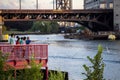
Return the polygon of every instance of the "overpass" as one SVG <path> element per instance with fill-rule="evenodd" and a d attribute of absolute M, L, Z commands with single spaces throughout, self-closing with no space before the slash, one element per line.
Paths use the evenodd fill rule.
<path fill-rule="evenodd" d="M 94 9 L 82 10 L 84 9 L 79 10 L 75 9 L 76 10 L 42 10 L 36 9 L 38 10 L 24 9 L 0 9 L 0 20 L 1 26 L 3 22 L 4 24 L 4 21 L 35 21 L 39 20 L 44 21 L 61 21 L 76 22 L 87 27 L 91 30 L 95 32 L 100 31 L 113 31 L 113 9 Z"/>

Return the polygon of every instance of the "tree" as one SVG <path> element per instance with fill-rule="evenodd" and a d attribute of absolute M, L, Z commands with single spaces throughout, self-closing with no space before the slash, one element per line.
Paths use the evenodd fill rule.
<path fill-rule="evenodd" d="M 45 26 L 43 27 L 45 28 L 44 32 L 47 33 L 51 33 L 52 28 L 50 24 L 50 22 L 46 21 L 44 23 Z"/>
<path fill-rule="evenodd" d="M 5 25 L 3 26 L 2 27 L 2 33 L 4 33 L 7 29 Z"/>
<path fill-rule="evenodd" d="M 56 22 L 52 22 L 54 21 L 50 22 L 52 21 L 38 21 L 34 22 L 34 23 L 31 29 L 29 30 L 34 31 L 36 31 L 34 32 L 39 31 L 43 33 L 52 33 L 50 32 L 54 33 L 58 32 L 58 30 L 59 24 Z"/>
<path fill-rule="evenodd" d="M 14 68 L 6 63 L 7 60 L 9 55 L 8 53 L 3 53 L 1 50 L 0 53 L 0 80 L 12 80 L 14 78 L 12 77 Z"/>
<path fill-rule="evenodd" d="M 50 32 L 54 33 L 57 33 L 59 29 L 59 24 L 55 21 L 51 21 L 50 25 L 52 26 L 52 31 Z"/>

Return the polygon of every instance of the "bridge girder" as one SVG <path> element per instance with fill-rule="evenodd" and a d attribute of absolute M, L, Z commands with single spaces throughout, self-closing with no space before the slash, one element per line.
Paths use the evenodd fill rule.
<path fill-rule="evenodd" d="M 56 10 L 71 10 L 72 8 L 72 0 L 56 0 Z"/>
<path fill-rule="evenodd" d="M 61 10 L 63 11 L 59 10 L 61 11 L 57 10 L 59 11 L 49 10 L 1 10 L 2 12 L 0 15 L 2 15 L 4 21 L 34 21 L 38 20 L 51 21 L 49 20 L 58 21 L 62 21 L 77 22 L 89 28 L 90 30 L 95 31 L 112 31 L 113 29 L 113 10 Z"/>

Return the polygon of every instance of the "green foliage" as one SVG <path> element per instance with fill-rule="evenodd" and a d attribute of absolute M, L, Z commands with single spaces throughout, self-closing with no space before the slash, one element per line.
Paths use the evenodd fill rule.
<path fill-rule="evenodd" d="M 43 78 L 44 75 L 42 71 L 41 70 L 41 64 L 36 64 L 34 57 L 34 54 L 31 58 L 30 65 L 27 65 L 26 64 L 25 69 L 17 71 L 16 73 L 17 75 L 16 74 L 16 79 L 15 78 L 13 74 L 14 74 L 14 68 L 13 68 L 10 66 L 6 64 L 6 61 L 9 55 L 7 54 L 3 54 L 0 50 L 0 80 L 45 80 Z M 64 80 L 65 78 L 65 74 L 59 71 L 55 72 L 50 72 L 50 75 L 49 80 Z M 29 66 L 29 68 L 27 67 Z"/>
<path fill-rule="evenodd" d="M 52 25 L 51 27 L 50 22 L 46 21 L 43 23 L 45 28 L 44 32 L 46 33 L 50 33 L 52 29 Z"/>
<path fill-rule="evenodd" d="M 59 29 L 59 25 L 56 21 L 51 21 L 53 22 L 50 22 L 51 27 L 52 26 L 51 32 L 53 33 L 57 33 Z"/>
<path fill-rule="evenodd" d="M 89 57 L 87 57 L 90 62 L 91 62 L 92 66 L 83 65 L 84 69 L 85 69 L 86 73 L 82 73 L 86 76 L 86 79 L 83 80 L 104 80 L 103 77 L 104 68 L 104 64 L 102 60 L 102 55 L 101 57 L 103 49 L 101 45 L 98 46 L 98 51 L 96 55 L 95 55 L 93 59 L 88 56 Z"/>
<path fill-rule="evenodd" d="M 2 33 L 3 33 L 7 30 L 6 26 L 2 26 Z"/>
<path fill-rule="evenodd" d="M 65 73 L 63 73 L 59 71 L 55 72 L 50 72 L 49 79 L 50 80 L 65 80 Z"/>
<path fill-rule="evenodd" d="M 3 54 L 0 50 L 0 80 L 12 80 L 13 76 L 12 78 L 13 70 L 14 69 L 10 66 L 6 64 L 6 61 L 8 57 L 8 54 Z"/>
<path fill-rule="evenodd" d="M 43 76 L 44 76 L 42 72 L 41 71 L 41 64 L 36 64 L 35 61 L 34 57 L 32 57 L 31 60 L 29 67 L 31 68 L 27 69 L 29 68 L 25 68 L 25 69 L 20 71 L 20 73 L 18 73 L 17 80 L 43 80 Z"/>
<path fill-rule="evenodd" d="M 84 26 L 80 26 L 79 29 L 81 30 L 85 30 L 85 27 Z"/>
<path fill-rule="evenodd" d="M 41 66 L 43 65 L 39 64 L 36 64 L 34 57 L 34 54 L 31 58 L 30 65 L 27 65 L 26 64 L 25 69 L 17 71 L 16 73 L 17 75 L 16 74 L 16 79 L 15 78 L 13 74 L 14 74 L 14 68 L 13 68 L 10 66 L 6 64 L 6 60 L 7 60 L 9 55 L 7 54 L 3 54 L 0 50 L 0 80 L 45 80 L 43 78 L 44 75 L 42 71 L 41 70 Z M 65 73 L 63 73 L 59 71 L 55 72 L 50 72 L 49 79 L 50 80 L 64 80 L 65 78 Z M 29 66 L 29 68 L 27 67 Z"/>
<path fill-rule="evenodd" d="M 40 32 L 39 31 L 42 33 L 45 33 L 58 32 L 58 28 L 59 26 L 57 22 L 44 21 L 40 22 L 42 21 L 36 21 L 35 23 L 34 21 L 33 27 L 29 30 L 37 32 L 36 31 Z"/>

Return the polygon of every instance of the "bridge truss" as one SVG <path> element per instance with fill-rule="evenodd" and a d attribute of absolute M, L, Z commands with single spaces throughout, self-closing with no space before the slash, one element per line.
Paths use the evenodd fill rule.
<path fill-rule="evenodd" d="M 99 31 L 112 31 L 113 29 L 113 10 L 111 9 L 103 10 L 105 9 L 93 9 L 91 10 L 0 10 L 1 11 L 0 16 L 2 16 L 4 22 L 5 21 L 34 21 L 38 20 L 45 21 L 61 21 L 76 22 L 81 24 L 87 27 L 91 30 L 96 32 Z"/>
<path fill-rule="evenodd" d="M 56 0 L 56 10 L 70 10 L 72 7 L 72 0 Z"/>

